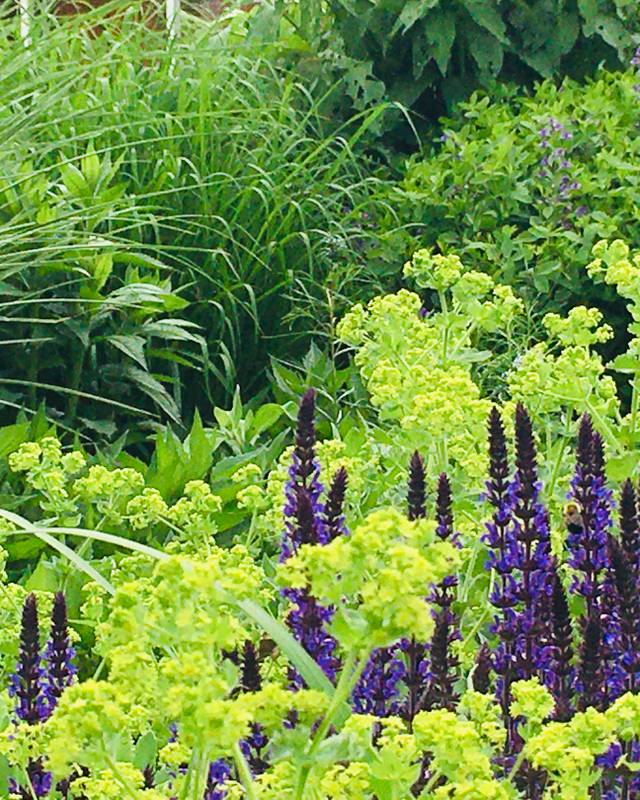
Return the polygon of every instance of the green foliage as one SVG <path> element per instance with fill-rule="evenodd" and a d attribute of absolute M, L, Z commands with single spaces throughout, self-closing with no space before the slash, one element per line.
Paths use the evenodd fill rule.
<path fill-rule="evenodd" d="M 640 194 L 637 166 L 640 151 L 636 128 L 640 100 L 635 70 L 617 74 L 603 72 L 585 87 L 567 79 L 559 85 L 549 80 L 539 85 L 532 97 L 506 89 L 496 101 L 479 94 L 461 106 L 455 118 L 444 121 L 443 141 L 425 158 L 417 157 L 409 163 L 404 185 L 407 216 L 420 225 L 418 238 L 426 244 L 459 253 L 470 267 L 482 270 L 513 286 L 539 310 L 558 310 L 564 313 L 573 304 L 601 307 L 616 332 L 615 348 L 619 348 L 627 317 L 622 303 L 610 287 L 594 286 L 583 269 L 591 259 L 591 248 L 599 239 L 620 237 L 638 246 L 638 230 L 634 220 Z"/>
<path fill-rule="evenodd" d="M 325 83 L 338 82 L 337 101 L 360 110 L 385 99 L 401 103 L 419 115 L 435 120 L 442 112 L 480 86 L 486 87 L 496 79 L 530 85 L 535 79 L 572 75 L 580 78 L 593 73 L 601 61 L 616 69 L 630 60 L 640 29 L 637 5 L 629 0 L 539 0 L 525 3 L 514 0 L 420 0 L 332 0 L 323 19 L 317 0 L 302 0 L 298 3 L 274 2 L 257 6 L 248 33 L 271 38 L 280 30 L 281 46 L 297 52 L 300 66 L 307 74 L 324 67 Z"/>
<path fill-rule="evenodd" d="M 169 47 L 165 35 L 129 17 L 116 1 L 84 18 L 60 20 L 42 13 L 34 21 L 29 59 L 14 32 L 15 19 L 1 22 L 0 80 L 4 96 L 0 125 L 4 145 L 0 163 L 0 334 L 4 355 L 0 377 L 5 406 L 27 406 L 33 410 L 45 398 L 50 415 L 94 440 L 110 439 L 127 425 L 132 438 L 169 421 L 185 429 L 196 407 L 209 419 L 212 405 L 227 403 L 239 382 L 245 396 L 264 388 L 269 355 L 302 353 L 310 332 L 325 337 L 346 290 L 366 293 L 389 259 L 384 233 L 395 226 L 394 214 L 383 198 L 384 185 L 357 144 L 369 121 L 362 117 L 351 130 L 328 133 L 318 105 L 290 71 L 275 66 L 259 47 L 243 48 L 227 33 L 187 19 L 183 35 Z M 100 37 L 87 37 L 85 27 L 92 22 L 103 27 Z"/>

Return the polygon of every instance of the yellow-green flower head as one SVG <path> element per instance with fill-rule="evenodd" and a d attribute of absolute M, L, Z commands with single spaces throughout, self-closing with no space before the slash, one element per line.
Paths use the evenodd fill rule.
<path fill-rule="evenodd" d="M 485 780 L 493 780 L 493 774 L 491 760 L 492 752 L 481 740 L 472 722 L 460 719 L 451 711 L 439 709 L 432 711 L 418 713 L 414 719 L 413 728 L 416 742 L 421 751 L 431 751 L 434 757 L 433 767 L 454 782 Z M 464 752 L 464 760 L 459 756 Z"/>
<path fill-rule="evenodd" d="M 502 748 L 506 739 L 506 733 L 503 722 L 500 708 L 492 696 L 471 690 L 467 690 L 461 697 L 458 707 L 458 713 L 473 723 L 480 738 L 496 748 Z"/>
<path fill-rule="evenodd" d="M 228 697 L 236 680 L 221 669 L 217 659 L 213 659 L 210 654 L 190 649 L 176 656 L 163 658 L 160 666 L 159 699 L 168 725 L 171 720 L 177 724 L 180 740 L 190 749 L 206 741 L 213 759 L 229 753 L 235 744 L 248 735 L 252 720 L 249 695 L 239 695 L 235 700 Z"/>
<path fill-rule="evenodd" d="M 326 711 L 330 702 L 326 693 L 315 690 L 304 689 L 293 693 L 286 686 L 273 683 L 268 683 L 259 690 L 245 696 L 245 703 L 251 714 L 254 721 L 259 722 L 266 732 L 276 733 L 281 729 L 284 721 L 294 709 L 299 726 L 311 728 Z"/>
<path fill-rule="evenodd" d="M 245 484 L 252 484 L 259 480 L 262 476 L 262 469 L 258 464 L 250 463 L 239 468 L 232 474 L 231 478 L 234 483 Z"/>
<path fill-rule="evenodd" d="M 158 490 L 153 488 L 144 488 L 142 493 L 129 500 L 126 506 L 126 517 L 129 523 L 134 530 L 138 530 L 155 525 L 162 521 L 167 516 L 168 510 L 167 505 Z"/>
<path fill-rule="evenodd" d="M 297 769 L 292 760 L 283 760 L 274 765 L 273 767 L 257 777 L 254 781 L 257 795 L 261 800 L 290 800 L 293 796 L 297 774 Z"/>
<path fill-rule="evenodd" d="M 454 254 L 447 255 L 435 254 L 429 249 L 421 249 L 415 252 L 411 260 L 405 263 L 403 273 L 406 278 L 413 279 L 420 288 L 429 288 L 442 291 L 454 285 L 460 278 L 464 271 L 460 258 Z"/>
<path fill-rule="evenodd" d="M 261 487 L 254 484 L 245 487 L 239 490 L 236 496 L 238 507 L 246 509 L 253 513 L 264 509 L 268 507 L 269 501 L 264 491 Z"/>
<path fill-rule="evenodd" d="M 374 512 L 348 537 L 337 538 L 327 546 L 304 545 L 297 554 L 279 567 L 279 578 L 284 585 L 301 588 L 308 585 L 313 596 L 337 608 L 333 628 L 335 635 L 347 647 L 368 645 L 374 647 L 383 646 L 403 636 L 413 635 L 426 640 L 432 631 L 433 621 L 424 600 L 431 585 L 456 569 L 461 554 L 450 542 L 436 541 L 434 524 L 426 520 L 410 522 L 396 509 L 390 508 Z"/>
<path fill-rule="evenodd" d="M 579 306 L 571 309 L 564 319 L 553 312 L 544 316 L 543 323 L 550 336 L 556 338 L 565 348 L 573 345 L 586 347 L 609 340 L 614 335 L 611 327 L 607 325 L 600 325 L 603 315 L 598 309 Z"/>
<path fill-rule="evenodd" d="M 512 687 L 512 701 L 510 707 L 510 712 L 513 717 L 524 716 L 527 722 L 540 724 L 552 714 L 555 704 L 553 698 L 547 688 L 542 685 L 536 677 L 529 680 L 515 682 Z"/>
<path fill-rule="evenodd" d="M 608 721 L 614 723 L 617 734 L 625 741 L 640 736 L 640 696 L 629 693 L 627 693 L 614 702 L 614 703 L 605 713 Z"/>
<path fill-rule="evenodd" d="M 113 757 L 113 748 L 125 741 L 124 737 L 138 733 L 126 712 L 126 697 L 111 684 L 90 679 L 70 687 L 64 692 L 54 713 L 44 726 L 49 742 L 47 749 L 48 765 L 58 780 L 66 777 L 76 763 L 94 770 L 109 768 L 109 756 Z"/>
<path fill-rule="evenodd" d="M 181 556 L 172 556 L 156 563 L 151 577 L 131 581 L 119 586 L 111 602 L 111 611 L 107 621 L 99 625 L 97 632 L 103 649 L 125 645 L 133 639 L 148 642 L 155 647 L 172 648 L 187 646 L 209 652 L 216 648 L 231 650 L 246 637 L 245 626 L 234 613 L 228 599 L 262 596 L 264 575 L 243 546 L 236 546 L 229 550 L 213 547 L 206 557 L 198 559 Z"/>
<path fill-rule="evenodd" d="M 331 766 L 320 781 L 321 796 L 327 800 L 369 800 L 371 794 L 369 789 L 370 767 L 365 763 L 352 761 L 349 765 L 339 764 Z"/>
<path fill-rule="evenodd" d="M 14 472 L 26 472 L 31 470 L 39 464 L 42 453 L 42 448 L 38 442 L 25 442 L 18 447 L 17 450 L 10 454 L 8 460 L 10 469 Z"/>

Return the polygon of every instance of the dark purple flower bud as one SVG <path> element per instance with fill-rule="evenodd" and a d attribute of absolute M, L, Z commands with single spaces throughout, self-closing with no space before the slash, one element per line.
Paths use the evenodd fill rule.
<path fill-rule="evenodd" d="M 550 613 L 550 639 L 549 643 L 551 651 L 547 682 L 550 686 L 556 704 L 553 718 L 558 721 L 568 721 L 573 715 L 573 686 L 574 670 L 572 665 L 573 659 L 573 636 L 571 620 L 567 599 L 561 580 L 554 569 L 552 581 L 552 593 Z"/>
<path fill-rule="evenodd" d="M 9 689 L 10 696 L 15 697 L 17 702 L 15 709 L 16 717 L 30 724 L 36 724 L 47 717 L 42 690 L 42 681 L 43 671 L 39 640 L 39 628 L 36 596 L 32 593 L 27 596 L 23 607 L 20 640 L 20 651 L 16 671 L 11 678 Z"/>
<path fill-rule="evenodd" d="M 254 692 L 259 691 L 262 685 L 262 678 L 260 672 L 260 665 L 257 651 L 252 641 L 248 640 L 244 643 L 242 658 L 242 664 L 240 678 L 240 684 L 243 692 Z"/>
<path fill-rule="evenodd" d="M 407 498 L 408 502 L 408 519 L 414 520 L 426 517 L 426 510 L 425 506 L 426 500 L 425 469 L 424 462 L 419 452 L 415 451 L 410 459 Z"/>
<path fill-rule="evenodd" d="M 400 708 L 400 684 L 405 672 L 405 665 L 399 657 L 395 647 L 377 649 L 373 651 L 365 668 L 352 693 L 352 704 L 355 712 L 362 714 L 372 714 L 379 717 L 384 717 L 397 714 Z"/>
<path fill-rule="evenodd" d="M 75 651 L 70 642 L 67 621 L 67 610 L 65 597 L 62 592 L 58 592 L 54 599 L 50 637 L 45 649 L 45 659 L 46 667 L 43 682 L 43 687 L 47 716 L 52 713 L 63 693 L 74 681 L 77 670 L 73 662 Z"/>
<path fill-rule="evenodd" d="M 437 526 L 436 531 L 438 536 L 442 539 L 448 539 L 453 536 L 453 522 L 451 486 L 447 475 L 443 473 L 439 476 L 436 499 L 436 516 Z"/>
<path fill-rule="evenodd" d="M 312 388 L 305 392 L 300 403 L 297 420 L 294 453 L 294 458 L 296 463 L 297 473 L 301 480 L 302 485 L 307 485 L 309 481 L 316 472 L 315 455 L 316 432 L 315 427 L 315 392 Z"/>
<path fill-rule="evenodd" d="M 491 675 L 493 667 L 490 648 L 485 642 L 481 647 L 476 657 L 475 665 L 472 676 L 472 684 L 474 690 L 483 694 L 488 694 L 491 689 Z"/>
<path fill-rule="evenodd" d="M 301 401 L 298 415 L 293 456 L 285 491 L 286 502 L 284 507 L 285 531 L 281 548 L 281 560 L 285 560 L 304 543 L 326 543 L 326 534 L 324 530 L 323 515 L 324 510 L 320 500 L 323 489 L 319 479 L 319 465 L 315 456 L 316 435 L 314 422 L 315 404 L 315 392 L 311 389 L 306 392 Z"/>
<path fill-rule="evenodd" d="M 635 692 L 640 684 L 640 598 L 638 597 L 634 571 L 631 563 L 622 547 L 614 538 L 609 537 L 609 553 L 618 602 L 618 615 L 620 627 L 620 645 L 622 666 L 626 674 L 625 687 L 627 691 Z"/>
<path fill-rule="evenodd" d="M 640 569 L 640 528 L 638 520 L 636 494 L 631 480 L 627 479 L 623 483 L 620 494 L 619 519 L 622 545 L 635 573 L 637 582 Z"/>
<path fill-rule="evenodd" d="M 601 658 L 602 638 L 601 622 L 596 612 L 586 619 L 580 653 L 578 672 L 577 688 L 580 693 L 578 704 L 578 710 L 583 711 L 590 706 L 602 711 L 603 699 L 603 679 Z"/>
<path fill-rule="evenodd" d="M 328 493 L 324 509 L 324 525 L 328 543 L 337 537 L 348 533 L 345 522 L 344 509 L 347 488 L 348 486 L 348 474 L 345 467 L 341 467 L 336 472 L 331 483 Z"/>
<path fill-rule="evenodd" d="M 418 710 L 428 710 L 440 708 L 454 711 L 460 696 L 454 691 L 454 686 L 457 676 L 459 661 L 452 651 L 452 645 L 454 641 L 460 638 L 455 620 L 449 609 L 442 609 L 436 614 L 434 631 L 429 650 L 430 659 L 429 664 L 429 682 L 427 688 L 418 704 Z"/>

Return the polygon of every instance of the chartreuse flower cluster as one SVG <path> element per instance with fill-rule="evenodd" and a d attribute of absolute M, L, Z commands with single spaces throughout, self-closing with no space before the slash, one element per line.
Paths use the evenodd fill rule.
<path fill-rule="evenodd" d="M 399 429 L 394 434 L 395 443 L 408 453 L 418 447 L 425 458 L 430 476 L 454 468 L 471 478 L 478 478 L 484 473 L 486 461 L 482 447 L 484 421 L 489 408 L 472 376 L 471 365 L 491 355 L 478 349 L 477 342 L 479 333 L 508 329 L 513 319 L 524 310 L 522 303 L 507 286 L 495 285 L 491 278 L 483 273 L 467 270 L 456 255 L 443 256 L 421 249 L 405 267 L 405 275 L 423 289 L 437 291 L 439 309 L 428 312 L 418 294 L 403 289 L 395 294 L 375 298 L 365 307 L 358 304 L 351 309 L 338 326 L 338 338 L 356 349 L 355 361 L 382 421 L 396 423 Z"/>
<path fill-rule="evenodd" d="M 12 472 L 22 477 L 25 485 L 36 492 L 35 498 L 41 513 L 58 524 L 112 530 L 138 538 L 142 535 L 166 538 L 174 536 L 196 548 L 207 546 L 217 531 L 216 518 L 222 507 L 221 499 L 212 492 L 209 484 L 201 480 L 194 480 L 186 483 L 183 496 L 172 505 L 167 504 L 157 489 L 146 486 L 143 474 L 134 468 L 109 468 L 100 464 L 88 466 L 84 454 L 76 449 L 64 454 L 58 438 L 47 436 L 39 441 L 22 443 L 9 457 L 9 466 Z"/>
<path fill-rule="evenodd" d="M 579 420 L 574 477 L 567 485 L 566 532 L 551 540 L 553 526 L 540 476 L 534 422 L 522 403 L 515 408 L 512 447 L 499 408 L 490 411 L 487 493 L 471 511 L 487 527 L 479 544 L 457 530 L 450 479 L 442 472 L 432 499 L 425 460 L 417 451 L 411 455 L 400 507 L 385 506 L 363 515 L 351 515 L 349 462 L 336 443 L 326 476 L 314 425 L 315 395 L 309 390 L 300 405 L 291 463 L 282 488 L 286 500 L 280 520 L 281 558 L 272 580 L 243 545 L 223 549 L 191 532 L 190 544 L 119 559 L 109 571 L 114 593 L 85 586 L 87 620 L 93 623 L 90 652 L 83 643 L 84 674 L 77 680 L 59 597 L 55 600 L 50 642 L 42 651 L 33 595 L 14 593 L 23 609 L 15 674 L 3 714 L 0 701 L 0 750 L 9 763 L 14 798 L 169 800 L 490 800 L 636 800 L 640 795 L 640 645 L 640 527 L 635 484 L 627 480 L 620 489 L 619 512 L 605 473 L 605 440 L 588 414 Z M 193 483 L 175 512 L 186 530 L 194 516 L 218 513 L 208 489 Z M 471 628 L 460 628 L 472 568 L 476 571 L 494 618 L 479 617 Z M 562 345 L 598 335 L 594 314 L 550 322 Z M 259 487 L 261 473 L 245 466 L 237 483 Z M 440 274 L 436 288 L 455 278 L 455 261 Z M 458 657 L 459 645 L 476 654 L 473 663 Z M 19 454 L 37 466 L 43 461 L 24 448 Z"/>

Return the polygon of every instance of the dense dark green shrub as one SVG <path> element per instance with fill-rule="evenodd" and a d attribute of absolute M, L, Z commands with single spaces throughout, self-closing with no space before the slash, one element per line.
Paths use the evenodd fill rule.
<path fill-rule="evenodd" d="M 295 29 L 296 36 L 302 35 L 333 79 L 339 77 L 337 96 L 342 100 L 349 98 L 352 107 L 363 108 L 382 99 L 398 101 L 416 112 L 416 124 L 425 117 L 435 121 L 445 109 L 495 79 L 529 85 L 536 79 L 570 75 L 579 79 L 594 72 L 600 62 L 617 69 L 631 57 L 640 29 L 639 5 L 632 0 L 447 0 L 332 0 L 323 25 L 317 0 L 301 0 L 300 4 L 281 2 L 259 4 L 260 24 L 255 27 L 273 37 L 273 14 L 299 15 Z M 309 48 L 302 50 L 302 63 L 309 60 Z"/>
<path fill-rule="evenodd" d="M 625 238 L 636 248 L 640 243 L 637 211 L 640 200 L 640 140 L 638 128 L 640 97 L 636 84 L 640 83 L 634 69 L 623 73 L 604 73 L 584 87 L 566 79 L 559 87 L 550 81 L 542 83 L 532 97 L 505 90 L 499 103 L 479 94 L 460 107 L 460 114 L 444 123 L 444 135 L 428 157 L 411 160 L 404 183 L 407 217 L 421 225 L 419 237 L 423 243 L 463 254 L 465 262 L 518 287 L 519 291 L 540 309 L 564 309 L 578 303 L 603 307 L 613 303 L 606 314 L 617 330 L 624 331 L 625 310 L 611 288 L 593 284 L 583 267 L 590 261 L 593 243 L 604 238 Z"/>

